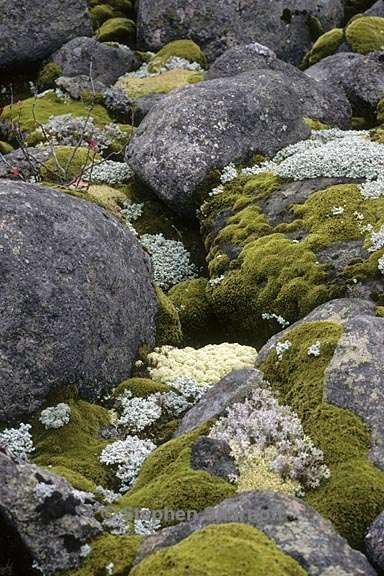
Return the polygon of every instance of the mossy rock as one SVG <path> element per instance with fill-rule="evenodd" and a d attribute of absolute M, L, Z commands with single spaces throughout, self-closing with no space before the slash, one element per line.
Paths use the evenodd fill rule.
<path fill-rule="evenodd" d="M 368 16 L 353 20 L 347 27 L 345 32 L 347 41 L 353 51 L 362 54 L 366 54 L 370 52 L 379 51 L 384 49 L 384 18 L 372 16 Z"/>
<path fill-rule="evenodd" d="M 195 576 L 255 576 L 256 574 L 272 576 L 306 576 L 306 572 L 295 560 L 283 552 L 261 531 L 251 526 L 235 523 L 210 526 L 194 533 L 184 540 L 173 546 L 158 551 L 146 558 L 131 572 L 131 576 L 147 576 L 151 574 L 159 576 L 178 576 L 182 575 Z"/>
<path fill-rule="evenodd" d="M 323 450 L 325 462 L 330 468 L 330 478 L 322 483 L 320 487 L 307 493 L 304 499 L 324 516 L 332 521 L 336 528 L 348 541 L 352 547 L 363 549 L 365 531 L 377 515 L 384 507 L 384 473 L 369 462 L 370 432 L 362 420 L 349 410 L 328 404 L 325 399 L 324 388 L 325 372 L 332 358 L 343 328 L 337 323 L 321 321 L 301 324 L 285 333 L 284 338 L 291 342 L 291 347 L 279 361 L 275 350 L 271 351 L 260 367 L 272 387 L 279 396 L 281 403 L 287 404 L 295 410 L 303 423 L 304 429 L 316 446 Z M 321 353 L 318 357 L 308 356 L 308 348 L 319 340 Z"/>
<path fill-rule="evenodd" d="M 96 36 L 100 42 L 118 42 L 124 44 L 129 44 L 133 42 L 135 37 L 135 24 L 131 19 L 120 17 L 112 18 L 103 23 L 96 32 Z"/>
<path fill-rule="evenodd" d="M 156 318 L 156 345 L 161 346 L 166 345 L 177 346 L 182 344 L 183 338 L 182 330 L 178 312 L 171 299 L 167 297 L 159 287 L 156 287 L 156 293 L 159 307 Z"/>
<path fill-rule="evenodd" d="M 322 60 L 324 58 L 335 53 L 344 40 L 344 33 L 343 29 L 339 28 L 335 28 L 327 32 L 319 37 L 314 44 L 312 48 L 306 56 L 304 60 L 304 66 L 311 66 Z"/>
<path fill-rule="evenodd" d="M 151 94 L 165 94 L 177 88 L 190 84 L 197 83 L 203 80 L 205 76 L 200 72 L 196 72 L 183 69 L 173 69 L 158 75 L 142 78 L 131 76 L 124 76 L 119 79 L 116 86 L 122 89 L 131 100 L 136 100 L 144 96 Z"/>
<path fill-rule="evenodd" d="M 53 62 L 49 62 L 43 66 L 39 72 L 37 80 L 37 86 L 42 89 L 49 89 L 55 87 L 55 80 L 61 76 L 62 76 L 62 71 L 61 67 L 57 64 Z"/>
<path fill-rule="evenodd" d="M 101 161 L 101 157 L 97 154 L 96 155 L 87 148 L 80 148 L 61 146 L 55 149 L 55 154 L 48 159 L 40 169 L 40 174 L 43 180 L 47 182 L 68 183 L 81 176 L 87 166 L 91 164 L 93 158 L 95 162 Z"/>
<path fill-rule="evenodd" d="M 106 21 L 116 16 L 114 9 L 110 6 L 106 4 L 100 4 L 90 9 L 90 12 L 92 20 L 93 26 L 96 29 L 102 25 Z"/>
<path fill-rule="evenodd" d="M 170 58 L 175 57 L 182 58 L 192 63 L 195 62 L 199 64 L 202 68 L 207 68 L 207 60 L 205 55 L 198 45 L 191 40 L 176 40 L 167 44 L 159 51 L 156 54 L 151 60 L 149 66 L 150 72 L 156 72 L 164 66 Z"/>
<path fill-rule="evenodd" d="M 111 119 L 105 109 L 101 105 L 96 105 L 91 109 L 79 101 L 61 99 L 52 91 L 41 97 L 37 98 L 29 98 L 11 106 L 5 106 L 0 116 L 0 123 L 3 122 L 6 130 L 12 131 L 12 124 L 16 124 L 22 133 L 27 136 L 37 129 L 40 124 L 45 124 L 51 116 L 56 116 L 66 114 L 71 114 L 75 117 L 87 117 L 89 114 L 93 119 L 95 125 L 100 127 L 110 123 Z"/>
<path fill-rule="evenodd" d="M 32 420 L 32 434 L 36 450 L 33 454 L 32 461 L 37 465 L 56 470 L 78 487 L 89 490 L 94 485 L 101 485 L 105 486 L 114 483 L 113 473 L 106 467 L 100 463 L 99 459 L 101 452 L 108 442 L 100 437 L 100 429 L 110 424 L 110 416 L 108 411 L 101 406 L 90 404 L 84 401 L 65 396 L 61 397 L 56 395 L 51 397 L 43 407 L 53 406 L 60 402 L 64 402 L 68 404 L 71 410 L 70 422 L 59 429 L 46 429 L 39 421 L 39 413 Z"/>
<path fill-rule="evenodd" d="M 172 389 L 167 385 L 159 382 L 156 382 L 148 378 L 135 377 L 126 380 L 119 384 L 114 390 L 114 396 L 117 397 L 121 395 L 125 390 L 129 390 L 133 395 L 133 396 L 145 398 L 152 394 L 159 392 L 167 392 Z"/>
<path fill-rule="evenodd" d="M 209 429 L 209 425 L 205 425 L 190 433 L 171 440 L 159 447 L 146 458 L 135 484 L 131 490 L 124 495 L 114 507 L 116 509 L 145 507 L 154 510 L 169 508 L 174 511 L 201 511 L 208 507 L 216 504 L 235 493 L 236 488 L 227 482 L 204 471 L 196 471 L 191 468 L 190 462 L 192 445 L 199 436 L 205 433 Z"/>
<path fill-rule="evenodd" d="M 0 154 L 6 155 L 7 154 L 13 151 L 14 149 L 11 144 L 8 143 L 3 141 L 0 141 Z"/>
<path fill-rule="evenodd" d="M 221 334 L 221 328 L 207 297 L 207 290 L 208 282 L 206 278 L 197 278 L 184 281 L 171 288 L 167 295 L 173 304 L 178 314 L 180 320 L 183 337 L 183 346 L 189 346 L 198 347 L 217 342 L 222 341 Z"/>
<path fill-rule="evenodd" d="M 113 563 L 113 576 L 127 576 L 130 572 L 135 558 L 137 554 L 142 537 L 138 536 L 118 536 L 109 534 L 105 534 L 90 542 L 91 550 L 90 554 L 83 560 L 79 569 L 63 573 L 62 576 L 104 576 L 108 574 L 107 567 Z"/>

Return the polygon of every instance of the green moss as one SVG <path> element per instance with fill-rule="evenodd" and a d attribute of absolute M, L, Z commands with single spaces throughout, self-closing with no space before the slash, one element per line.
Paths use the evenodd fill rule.
<path fill-rule="evenodd" d="M 384 99 L 382 99 L 378 102 L 377 107 L 377 123 L 380 124 L 384 124 Z"/>
<path fill-rule="evenodd" d="M 156 287 L 156 293 L 159 306 L 156 318 L 156 345 L 159 346 L 167 345 L 176 346 L 182 343 L 183 337 L 179 315 L 173 303 L 164 293 L 159 287 Z"/>
<path fill-rule="evenodd" d="M 310 66 L 315 64 L 320 61 L 324 58 L 335 53 L 344 40 L 344 33 L 343 29 L 339 28 L 335 28 L 327 32 L 319 37 L 314 44 L 312 48 L 306 56 L 304 62 L 305 66 Z"/>
<path fill-rule="evenodd" d="M 115 12 L 111 6 L 104 4 L 99 4 L 91 9 L 90 12 L 94 28 L 101 26 L 104 22 L 116 16 Z"/>
<path fill-rule="evenodd" d="M 9 143 L 2 141 L 0 141 L 0 154 L 4 154 L 5 155 L 13 151 L 14 149 Z"/>
<path fill-rule="evenodd" d="M 254 576 L 258 575 L 279 576 L 305 576 L 306 572 L 295 560 L 283 552 L 261 531 L 251 526 L 235 523 L 229 524 L 213 525 L 196 532 L 175 545 L 158 551 L 147 557 L 131 572 L 131 576 L 147 576 L 151 574 L 159 576 Z"/>
<path fill-rule="evenodd" d="M 104 576 L 108 573 L 106 567 L 113 562 L 113 576 L 126 576 L 129 574 L 138 551 L 142 538 L 138 536 L 117 536 L 109 534 L 105 534 L 90 542 L 91 552 L 82 563 L 79 569 L 66 572 L 62 576 Z"/>
<path fill-rule="evenodd" d="M 159 75 L 143 78 L 128 76 L 122 77 L 117 81 L 117 86 L 122 89 L 131 100 L 136 100 L 149 94 L 160 94 L 167 93 L 182 86 L 199 82 L 203 79 L 203 73 L 181 69 L 173 69 Z"/>
<path fill-rule="evenodd" d="M 379 51 L 384 49 L 384 18 L 372 16 L 357 18 L 348 25 L 345 32 L 347 41 L 354 52 L 365 54 L 375 51 Z"/>
<path fill-rule="evenodd" d="M 159 392 L 168 392 L 171 388 L 165 384 L 159 383 L 147 378 L 141 378 L 132 378 L 124 381 L 115 388 L 114 392 L 114 396 L 117 397 L 121 395 L 125 390 L 130 390 L 134 396 L 141 397 L 145 398 L 152 394 Z"/>
<path fill-rule="evenodd" d="M 105 3 L 111 6 L 115 9 L 127 14 L 131 13 L 133 9 L 133 2 L 130 0 L 105 0 Z"/>
<path fill-rule="evenodd" d="M 212 288 L 209 295 L 216 314 L 225 324 L 232 338 L 258 345 L 281 328 L 276 321 L 262 321 L 262 313 L 275 313 L 291 323 L 304 316 L 318 305 L 339 295 L 339 287 L 326 284 L 326 274 L 323 266 L 319 265 L 315 254 L 299 243 L 294 243 L 281 234 L 272 234 L 256 240 L 245 246 L 238 259 L 239 268 L 229 272 L 218 286 Z"/>
<path fill-rule="evenodd" d="M 61 67 L 53 62 L 49 62 L 43 66 L 40 71 L 38 77 L 37 81 L 37 85 L 41 88 L 47 89 L 55 87 L 55 80 L 61 76 L 62 76 L 62 71 Z"/>
<path fill-rule="evenodd" d="M 384 317 L 384 306 L 377 306 L 376 309 L 376 316 L 380 317 Z"/>
<path fill-rule="evenodd" d="M 183 336 L 183 345 L 188 346 L 199 347 L 211 343 L 222 341 L 219 324 L 206 295 L 208 281 L 204 278 L 196 278 L 179 283 L 170 290 L 168 294 L 169 298 L 177 310 L 180 319 Z"/>
<path fill-rule="evenodd" d="M 96 485 L 93 481 L 86 478 L 81 474 L 62 465 L 56 466 L 50 466 L 46 468 L 51 472 L 58 475 L 64 478 L 75 488 L 82 491 L 94 493 L 96 490 Z"/>
<path fill-rule="evenodd" d="M 197 438 L 208 430 L 208 424 L 190 433 L 169 441 L 152 452 L 145 461 L 141 469 L 137 480 L 133 488 L 123 496 L 115 507 L 121 508 L 130 507 L 145 507 L 155 510 L 169 508 L 174 511 L 181 510 L 186 512 L 191 511 L 201 511 L 207 507 L 215 504 L 234 494 L 236 490 L 234 486 L 225 481 L 206 472 L 192 470 L 190 465 L 191 449 L 192 445 Z"/>
<path fill-rule="evenodd" d="M 119 17 L 117 18 L 112 18 L 103 23 L 96 32 L 96 35 L 99 41 L 104 42 L 117 42 L 125 44 L 129 44 L 134 41 L 135 35 L 135 24 L 131 19 Z"/>
<path fill-rule="evenodd" d="M 150 61 L 149 69 L 151 72 L 155 72 L 162 68 L 170 58 L 175 57 L 182 58 L 191 62 L 196 62 L 203 68 L 207 68 L 207 59 L 203 52 L 197 44 L 191 40 L 175 40 L 165 45 Z"/>
<path fill-rule="evenodd" d="M 71 114 L 75 117 L 91 115 L 96 126 L 103 126 L 110 123 L 111 120 L 106 110 L 101 105 L 96 105 L 91 109 L 79 101 L 68 101 L 58 98 L 55 93 L 51 92 L 42 97 L 37 98 L 29 98 L 11 106 L 5 106 L 0 116 L 0 122 L 3 122 L 10 131 L 13 124 L 16 124 L 24 134 L 28 135 L 38 128 L 39 124 L 45 124 L 51 116 L 67 114 Z"/>
<path fill-rule="evenodd" d="M 71 421 L 60 429 L 45 429 L 38 419 L 39 414 L 35 416 L 32 422 L 32 433 L 36 450 L 33 455 L 32 461 L 39 466 L 52 467 L 57 470 L 64 470 L 64 476 L 80 484 L 88 481 L 87 485 L 90 487 L 92 483 L 96 485 L 106 485 L 113 480 L 113 473 L 99 462 L 99 455 L 108 442 L 100 438 L 99 433 L 101 427 L 109 425 L 110 421 L 109 412 L 100 406 L 90 404 L 85 401 L 63 397 L 50 398 L 45 407 L 55 405 L 59 402 L 64 401 L 71 407 Z"/>
<path fill-rule="evenodd" d="M 304 117 L 304 122 L 311 130 L 316 131 L 323 130 L 327 130 L 331 128 L 329 125 L 322 122 L 321 121 L 312 119 L 313 118 Z"/>
<path fill-rule="evenodd" d="M 332 521 L 336 528 L 349 542 L 353 547 L 362 548 L 366 529 L 384 506 L 384 474 L 367 460 L 370 443 L 370 432 L 360 418 L 350 411 L 328 404 L 324 397 L 324 376 L 342 332 L 341 326 L 330 322 L 313 322 L 303 324 L 292 329 L 285 337 L 291 341 L 291 347 L 279 362 L 275 350 L 271 351 L 261 367 L 263 372 L 282 402 L 288 404 L 297 412 L 303 423 L 304 430 L 324 453 L 325 461 L 330 466 L 331 476 L 318 489 L 308 493 L 305 498 L 316 510 Z M 320 353 L 318 357 L 308 356 L 308 347 L 318 341 L 320 342 Z"/>
<path fill-rule="evenodd" d="M 90 165 L 93 157 L 96 163 L 101 160 L 100 156 L 95 154 L 86 148 L 79 148 L 63 146 L 55 148 L 55 156 L 51 156 L 40 169 L 40 174 L 43 180 L 50 182 L 62 182 L 66 183 L 70 182 L 82 174 L 86 166 Z"/>

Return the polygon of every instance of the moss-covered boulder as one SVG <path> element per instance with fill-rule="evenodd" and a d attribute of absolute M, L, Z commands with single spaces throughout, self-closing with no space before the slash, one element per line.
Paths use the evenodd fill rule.
<path fill-rule="evenodd" d="M 157 52 L 155 56 L 149 61 L 149 70 L 153 72 L 157 71 L 163 67 L 171 58 L 177 57 L 192 63 L 197 63 L 203 68 L 207 68 L 207 60 L 203 52 L 197 44 L 191 40 L 176 40 L 167 44 Z"/>
<path fill-rule="evenodd" d="M 129 44 L 133 42 L 135 35 L 135 23 L 130 19 L 122 17 L 115 17 L 107 20 L 97 29 L 96 36 L 100 42 L 118 42 L 124 44 Z"/>
<path fill-rule="evenodd" d="M 178 312 L 171 300 L 167 297 L 161 289 L 157 287 L 157 296 L 159 304 L 159 308 L 156 321 L 157 326 L 156 345 L 159 346 L 167 345 L 176 346 L 182 343 L 183 338 L 182 333 L 182 329 L 179 317 Z"/>
<path fill-rule="evenodd" d="M 356 18 L 348 25 L 345 31 L 346 39 L 354 52 L 365 54 L 376 51 L 382 51 L 384 48 L 384 18 L 372 16 L 368 16 L 366 17 Z"/>
<path fill-rule="evenodd" d="M 324 58 L 336 52 L 338 47 L 342 44 L 344 37 L 344 30 L 340 28 L 336 28 L 332 30 L 327 32 L 319 37 L 314 44 L 312 48 L 305 57 L 304 62 L 304 66 L 310 66 L 315 64 Z"/>
<path fill-rule="evenodd" d="M 143 561 L 131 572 L 132 576 L 146 576 L 153 573 L 162 576 L 175 576 L 187 573 L 196 576 L 254 576 L 255 573 L 266 574 L 273 576 L 305 576 L 306 572 L 296 561 L 283 552 L 261 531 L 249 526 L 234 523 L 207 527 L 193 534 L 178 544 L 155 553 Z"/>

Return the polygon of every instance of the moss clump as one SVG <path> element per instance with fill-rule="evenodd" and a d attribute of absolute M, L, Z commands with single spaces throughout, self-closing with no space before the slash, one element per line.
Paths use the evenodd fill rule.
<path fill-rule="evenodd" d="M 130 507 L 145 507 L 154 510 L 169 508 L 174 511 L 181 510 L 186 512 L 191 511 L 200 511 L 209 506 L 214 505 L 235 493 L 235 487 L 227 482 L 206 472 L 192 470 L 190 463 L 192 445 L 198 437 L 208 431 L 209 425 L 205 425 L 195 431 L 172 440 L 161 446 L 148 456 L 141 469 L 137 480 L 133 488 L 123 496 L 115 507 L 121 508 Z"/>
<path fill-rule="evenodd" d="M 304 66 L 310 66 L 315 64 L 320 61 L 324 58 L 335 53 L 344 40 L 344 33 L 343 29 L 339 28 L 335 28 L 327 32 L 319 37 L 314 44 L 312 48 L 305 57 L 304 62 Z"/>
<path fill-rule="evenodd" d="M 203 68 L 207 68 L 207 60 L 205 55 L 198 45 L 191 40 L 176 40 L 167 44 L 151 59 L 149 67 L 150 72 L 155 72 L 161 69 L 171 57 L 176 57 L 182 58 L 192 63 L 196 62 Z"/>
<path fill-rule="evenodd" d="M 117 42 L 125 44 L 129 44 L 133 42 L 135 37 L 135 23 L 131 20 L 127 18 L 118 17 L 116 18 L 112 18 L 103 23 L 96 32 L 96 35 L 99 41 L 104 42 Z"/>
<path fill-rule="evenodd" d="M 347 27 L 345 32 L 347 41 L 354 52 L 365 54 L 375 51 L 379 51 L 384 49 L 384 18 L 372 16 L 368 16 L 353 20 Z"/>
<path fill-rule="evenodd" d="M 46 89 L 53 88 L 55 87 L 55 80 L 61 76 L 62 76 L 62 71 L 61 67 L 57 64 L 53 62 L 49 62 L 43 66 L 40 71 L 38 76 L 37 83 L 38 87 Z"/>
<path fill-rule="evenodd" d="M 295 560 L 283 552 L 261 531 L 251 526 L 235 523 L 229 524 L 213 525 L 196 532 L 175 545 L 158 551 L 146 558 L 131 572 L 131 576 L 147 576 L 152 573 L 161 576 L 178 576 L 182 575 L 195 576 L 252 576 L 266 574 L 273 576 L 305 576 L 306 572 Z"/>
<path fill-rule="evenodd" d="M 152 394 L 159 392 L 167 392 L 171 389 L 168 385 L 157 382 L 147 378 L 142 378 L 138 377 L 136 378 L 132 378 L 124 381 L 115 388 L 114 392 L 114 396 L 117 397 L 121 395 L 126 389 L 132 392 L 133 396 L 145 398 Z"/>
<path fill-rule="evenodd" d="M 45 124 L 51 116 L 67 114 L 71 114 L 76 117 L 91 115 L 96 126 L 103 126 L 110 123 L 111 120 L 106 110 L 101 105 L 96 105 L 91 109 L 79 101 L 69 101 L 61 99 L 53 92 L 51 92 L 40 98 L 29 98 L 12 106 L 5 106 L 0 116 L 0 122 L 3 122 L 6 130 L 12 131 L 12 125 L 15 123 L 23 134 L 28 135 L 38 128 L 39 124 Z"/>
<path fill-rule="evenodd" d="M 106 567 L 112 563 L 113 565 L 113 576 L 127 576 L 130 572 L 135 558 L 137 554 L 142 537 L 136 536 L 118 536 L 107 534 L 94 539 L 90 544 L 91 548 L 91 552 L 82 563 L 79 569 L 64 573 L 63 576 L 103 576 L 108 574 Z"/>
<path fill-rule="evenodd" d="M 195 72 L 183 69 L 173 69 L 159 75 L 142 78 L 131 76 L 122 77 L 117 81 L 117 86 L 122 89 L 131 100 L 136 100 L 149 94 L 164 94 L 188 84 L 198 83 L 203 80 L 203 74 L 199 72 Z"/>
<path fill-rule="evenodd" d="M 86 200 L 93 202 L 109 211 L 117 217 L 121 219 L 122 215 L 121 211 L 127 198 L 126 194 L 120 190 L 107 185 L 91 185 L 85 192 L 83 195 Z"/>
<path fill-rule="evenodd" d="M 91 9 L 90 12 L 94 28 L 98 28 L 106 21 L 116 16 L 115 12 L 111 6 L 104 4 L 99 4 Z"/>
<path fill-rule="evenodd" d="M 174 305 L 179 316 L 183 335 L 183 345 L 197 347 L 203 346 L 220 340 L 220 327 L 206 294 L 208 282 L 204 277 L 184 281 L 171 288 L 168 294 L 169 299 Z"/>
<path fill-rule="evenodd" d="M 50 182 L 62 182 L 67 183 L 72 181 L 81 175 L 86 167 L 91 164 L 93 156 L 96 162 L 101 160 L 99 155 L 94 156 L 94 153 L 85 148 L 79 148 L 63 146 L 55 148 L 55 156 L 51 156 L 40 169 L 40 174 L 43 180 Z"/>
<path fill-rule="evenodd" d="M 304 122 L 312 131 L 327 130 L 331 128 L 329 125 L 322 122 L 321 121 L 312 119 L 313 118 L 304 117 Z"/>
<path fill-rule="evenodd" d="M 331 520 L 337 529 L 349 542 L 351 546 L 362 549 L 365 531 L 384 506 L 384 474 L 367 460 L 370 443 L 370 432 L 361 419 L 349 410 L 328 404 L 324 398 L 324 376 L 342 332 L 342 326 L 329 322 L 314 322 L 303 324 L 291 330 L 283 337 L 291 342 L 291 346 L 279 362 L 275 350 L 271 352 L 261 368 L 274 390 L 278 393 L 282 403 L 289 404 L 298 414 L 303 422 L 304 430 L 324 453 L 325 461 L 330 468 L 331 474 L 329 479 L 319 488 L 308 493 L 305 498 L 307 502 L 327 518 Z M 320 355 L 316 357 L 308 356 L 308 347 L 318 341 L 320 342 Z"/>
<path fill-rule="evenodd" d="M 0 141 L 0 153 L 5 155 L 13 151 L 14 149 L 9 143 L 2 141 Z"/>
<path fill-rule="evenodd" d="M 86 478 L 81 474 L 73 470 L 71 470 L 61 465 L 56 466 L 49 466 L 49 472 L 56 474 L 64 478 L 76 489 L 81 491 L 94 493 L 96 490 L 96 485 L 93 481 Z"/>
<path fill-rule="evenodd" d="M 102 449 L 109 443 L 99 437 L 100 429 L 104 426 L 108 426 L 110 422 L 109 412 L 100 406 L 90 404 L 84 401 L 71 398 L 55 396 L 55 398 L 51 398 L 44 407 L 55 405 L 62 401 L 67 403 L 71 410 L 71 418 L 69 423 L 58 429 L 46 429 L 38 420 L 39 414 L 35 416 L 32 422 L 32 433 L 36 450 L 33 455 L 33 462 L 40 466 L 51 467 L 55 470 L 60 470 L 64 472 L 63 476 L 79 485 L 90 488 L 92 483 L 96 485 L 106 485 L 113 480 L 113 474 L 98 461 Z"/>
<path fill-rule="evenodd" d="M 182 343 L 183 337 L 180 320 L 177 310 L 172 302 L 159 287 L 156 287 L 156 293 L 159 307 L 156 318 L 156 345 L 161 346 L 166 345 L 177 346 Z"/>

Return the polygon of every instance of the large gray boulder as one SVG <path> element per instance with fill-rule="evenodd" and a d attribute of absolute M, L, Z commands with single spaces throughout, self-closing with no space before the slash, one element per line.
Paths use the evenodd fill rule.
<path fill-rule="evenodd" d="M 87 37 L 79 37 L 71 40 L 54 53 L 51 60 L 62 69 L 62 76 L 72 77 L 80 75 L 91 76 L 93 80 L 99 81 L 108 86 L 114 84 L 120 76 L 138 68 L 140 63 L 137 57 L 131 49 L 124 45 L 114 44 L 109 45 Z"/>
<path fill-rule="evenodd" d="M 375 567 L 381 571 L 384 571 L 384 511 L 373 522 L 368 529 L 365 538 L 365 543 L 368 557 L 370 561 Z"/>
<path fill-rule="evenodd" d="M 375 52 L 365 55 L 342 52 L 327 57 L 316 64 L 308 68 L 305 73 L 312 78 L 343 89 L 356 113 L 364 115 L 368 113 L 375 113 L 377 104 L 384 96 L 384 52 Z"/>
<path fill-rule="evenodd" d="M 38 408 L 51 390 L 66 384 L 76 384 L 83 397 L 93 400 L 129 375 L 132 363 L 140 345 L 154 343 L 157 302 L 152 284 L 149 260 L 135 236 L 103 209 L 63 193 L 31 184 L 0 180 L 0 298 L 1 304 L 0 329 L 0 421 L 6 421 L 32 412 Z"/>
<path fill-rule="evenodd" d="M 279 149 L 309 136 L 309 130 L 303 123 L 303 117 L 307 116 L 344 127 L 348 126 L 351 110 L 345 96 L 314 81 L 308 82 L 306 76 L 298 71 L 291 75 L 279 71 L 259 70 L 241 74 L 233 78 L 221 78 L 207 81 L 175 91 L 162 100 L 145 118 L 132 139 L 128 148 L 126 159 L 138 176 L 165 202 L 176 211 L 182 214 L 193 215 L 195 206 L 194 196 L 198 187 L 214 168 L 221 168 L 231 162 L 244 161 L 256 152 L 273 156 Z"/>
<path fill-rule="evenodd" d="M 384 17 L 384 0 L 376 0 L 378 1 L 374 3 L 372 7 L 365 11 L 365 15 L 369 16 L 373 16 Z"/>
<path fill-rule="evenodd" d="M 92 27 L 86 0 L 66 0 L 64 6 L 62 0 L 51 0 L 47 1 L 35 0 L 22 0 L 18 2 L 11 0 L 2 0 L 0 6 L 0 68 L 20 64 L 39 61 L 47 57 L 69 40 L 78 36 L 90 36 L 92 32 Z"/>
<path fill-rule="evenodd" d="M 94 516 L 98 506 L 91 494 L 81 493 L 73 489 L 67 481 L 60 477 L 27 462 L 15 461 L 0 446 L 0 545 L 0 557 L 3 562 L 8 557 L 15 570 L 14 574 L 32 574 L 31 564 L 47 576 L 63 570 L 68 570 L 79 566 L 81 559 L 81 549 L 88 541 L 102 532 L 101 526 Z M 11 536 L 8 551 L 3 545 Z"/>
<path fill-rule="evenodd" d="M 230 47 L 255 41 L 259 42 L 275 50 L 278 56 L 297 65 L 311 45 L 311 22 L 313 17 L 319 19 L 325 30 L 338 26 L 343 21 L 343 0 L 274 0 L 270 2 L 263 0 L 243 0 L 240 5 L 237 0 L 223 0 L 218 7 L 218 3 L 212 0 L 157 0 L 154 4 L 153 0 L 138 0 L 138 40 L 141 45 L 156 51 L 169 41 L 182 38 L 191 38 L 203 48 L 211 61 Z"/>
<path fill-rule="evenodd" d="M 282 551 L 291 556 L 310 574 L 321 576 L 339 575 L 348 576 L 374 576 L 376 572 L 361 553 L 351 548 L 343 537 L 337 534 L 332 524 L 302 501 L 294 497 L 275 492 L 258 491 L 239 494 L 205 510 L 189 522 L 184 522 L 172 527 L 164 529 L 145 539 L 141 545 L 136 562 L 159 549 L 176 544 L 188 537 L 192 533 L 209 525 L 236 522 L 248 524 L 264 532 Z"/>
<path fill-rule="evenodd" d="M 330 301 L 316 308 L 304 318 L 271 338 L 260 351 L 256 363 L 257 367 L 261 365 L 278 342 L 289 338 L 290 331 L 300 324 L 322 321 L 337 323 L 344 328 L 331 360 L 326 368 L 324 382 L 324 401 L 342 408 L 348 409 L 361 417 L 371 431 L 371 447 L 369 455 L 372 462 L 384 470 L 384 424 L 382 416 L 384 403 L 384 365 L 382 359 L 384 344 L 384 318 L 375 316 L 375 304 L 368 300 L 344 298 Z"/>

